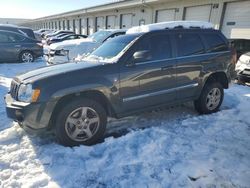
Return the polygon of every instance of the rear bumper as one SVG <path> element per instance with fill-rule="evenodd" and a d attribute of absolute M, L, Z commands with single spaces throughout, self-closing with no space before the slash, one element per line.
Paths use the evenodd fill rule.
<path fill-rule="evenodd" d="M 52 110 L 54 109 L 56 102 L 40 103 L 27 103 L 15 101 L 11 96 L 10 94 L 5 95 L 6 109 L 7 116 L 15 121 L 19 122 L 19 123 L 23 128 L 29 132 L 38 132 L 46 130 L 49 128 L 50 119 L 52 115 Z"/>

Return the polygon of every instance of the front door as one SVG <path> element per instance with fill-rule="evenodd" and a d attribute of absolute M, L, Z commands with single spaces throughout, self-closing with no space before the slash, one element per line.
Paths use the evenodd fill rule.
<path fill-rule="evenodd" d="M 166 34 L 154 34 L 149 36 L 145 37 L 137 42 L 132 53 L 140 51 L 148 51 L 150 55 L 150 59 L 135 62 L 131 65 L 127 64 L 121 65 L 120 86 L 120 93 L 123 109 L 126 111 L 134 109 L 139 108 L 158 105 L 171 102 L 175 99 L 176 95 L 175 89 L 176 85 L 175 80 L 175 60 L 172 58 L 173 54 L 172 52 L 170 35 Z"/>

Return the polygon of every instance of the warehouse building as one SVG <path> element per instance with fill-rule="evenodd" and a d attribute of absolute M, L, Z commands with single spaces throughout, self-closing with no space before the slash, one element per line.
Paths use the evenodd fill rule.
<path fill-rule="evenodd" d="M 132 26 L 154 23 L 165 21 L 182 20 L 189 20 L 208 21 L 213 23 L 216 29 L 220 29 L 229 38 L 239 38 L 250 39 L 250 0 L 126 0 L 102 5 L 73 11 L 36 19 L 25 23 L 24 25 L 37 29 L 41 28 L 71 30 L 81 34 L 90 34 L 101 29 L 129 28 Z"/>

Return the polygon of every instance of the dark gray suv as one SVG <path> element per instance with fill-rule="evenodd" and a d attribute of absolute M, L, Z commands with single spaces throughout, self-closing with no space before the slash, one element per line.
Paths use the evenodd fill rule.
<path fill-rule="evenodd" d="M 152 31 L 144 33 L 127 34 L 109 40 L 97 49 L 82 62 L 57 65 L 43 68 L 26 73 L 13 79 L 10 91 L 6 96 L 7 112 L 9 117 L 19 122 L 22 127 L 30 130 L 40 130 L 53 128 L 59 143 L 68 146 L 83 144 L 88 145 L 93 144 L 103 137 L 106 127 L 107 117 L 119 118 L 131 115 L 136 112 L 148 110 L 165 105 L 171 105 L 194 100 L 194 106 L 198 112 L 206 114 L 216 112 L 222 103 L 224 95 L 223 89 L 227 89 L 234 74 L 235 59 L 226 39 L 220 31 L 212 29 L 203 29 L 195 28 L 185 29 L 179 28 Z"/>

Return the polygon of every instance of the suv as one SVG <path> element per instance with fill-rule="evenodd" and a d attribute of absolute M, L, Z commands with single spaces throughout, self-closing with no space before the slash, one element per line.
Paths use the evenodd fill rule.
<path fill-rule="evenodd" d="M 226 39 L 220 31 L 208 28 L 179 27 L 180 21 L 176 27 L 167 27 L 167 23 L 162 23 L 162 27 L 150 25 L 147 31 L 140 32 L 136 29 L 128 34 L 119 36 L 109 40 L 99 47 L 81 62 L 62 64 L 38 69 L 16 77 L 12 81 L 10 92 L 6 95 L 7 113 L 9 117 L 19 122 L 22 127 L 30 130 L 40 130 L 53 128 L 60 144 L 71 146 L 82 144 L 89 145 L 96 143 L 103 137 L 106 127 L 107 117 L 119 118 L 132 115 L 136 112 L 148 110 L 164 105 L 172 105 L 188 101 L 194 101 L 194 105 L 198 112 L 205 114 L 216 112 L 222 103 L 224 94 L 223 89 L 227 89 L 234 73 L 235 64 L 233 55 Z"/>

